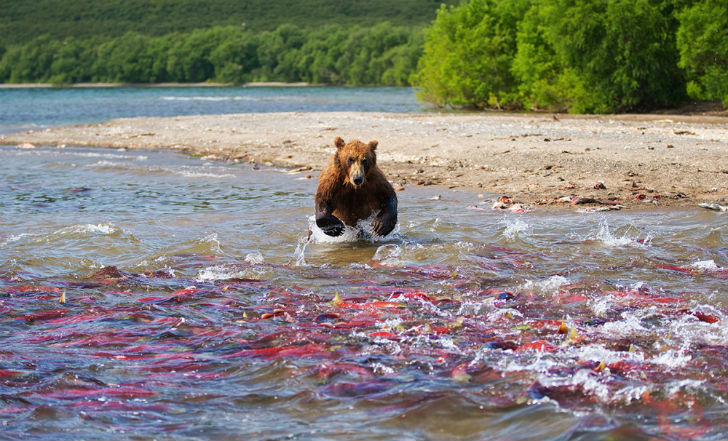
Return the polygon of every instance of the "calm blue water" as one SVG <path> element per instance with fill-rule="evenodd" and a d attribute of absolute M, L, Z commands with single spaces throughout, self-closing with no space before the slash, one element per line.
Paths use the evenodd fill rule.
<path fill-rule="evenodd" d="M 426 107 L 417 101 L 412 88 L 287 87 L 111 87 L 107 88 L 38 88 L 0 89 L 0 134 L 4 134 L 59 125 L 99 122 L 115 118 L 145 116 L 169 116 L 240 113 L 353 111 L 368 112 L 423 112 Z"/>

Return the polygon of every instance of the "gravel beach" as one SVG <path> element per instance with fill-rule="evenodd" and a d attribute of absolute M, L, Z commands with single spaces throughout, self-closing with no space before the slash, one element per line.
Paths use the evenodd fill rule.
<path fill-rule="evenodd" d="M 334 149 L 333 138 L 379 140 L 378 159 L 380 167 L 401 192 L 411 185 L 460 188 L 484 195 L 484 200 L 494 200 L 504 195 L 502 208 L 512 208 L 512 203 L 518 203 L 526 209 L 547 207 L 598 210 L 625 208 L 638 209 L 676 207 L 696 207 L 700 203 L 728 204 L 728 117 L 679 115 L 619 115 L 597 116 L 538 114 L 471 113 L 388 114 L 340 112 L 336 113 L 267 113 L 158 118 L 119 119 L 97 124 L 55 127 L 50 129 L 0 136 L 0 144 L 25 146 L 69 146 L 74 145 L 132 149 L 155 148 L 176 149 L 208 159 L 246 162 L 288 168 L 313 176 L 325 166 Z"/>

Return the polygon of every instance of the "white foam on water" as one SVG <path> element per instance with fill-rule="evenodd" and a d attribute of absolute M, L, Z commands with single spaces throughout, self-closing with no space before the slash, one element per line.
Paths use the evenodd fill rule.
<path fill-rule="evenodd" d="M 212 267 L 205 268 L 199 271 L 197 275 L 196 280 L 202 282 L 210 282 L 220 280 L 224 280 L 236 277 L 236 273 L 229 270 L 229 268 L 222 266 L 216 266 Z"/>
<path fill-rule="evenodd" d="M 309 237 L 307 238 L 302 238 L 300 239 L 294 252 L 295 263 L 293 264 L 296 266 L 306 266 L 307 264 L 305 260 L 305 250 L 309 243 L 313 240 Z"/>
<path fill-rule="evenodd" d="M 591 369 L 580 369 L 572 376 L 570 384 L 573 385 L 579 385 L 583 388 L 584 392 L 590 392 L 598 398 L 602 402 L 609 402 L 612 398 L 612 394 L 608 386 L 601 381 L 604 381 L 602 377 Z"/>
<path fill-rule="evenodd" d="M 710 259 L 710 260 L 699 261 L 692 264 L 690 266 L 699 270 L 706 271 L 720 271 L 722 268 L 716 264 L 714 260 Z"/>
<path fill-rule="evenodd" d="M 653 363 L 662 365 L 672 369 L 682 367 L 686 365 L 693 357 L 685 351 L 681 350 L 670 349 L 664 352 L 658 356 L 648 360 Z"/>
<path fill-rule="evenodd" d="M 381 355 L 381 350 L 389 354 L 394 355 L 400 354 L 402 350 L 401 346 L 397 342 L 384 337 L 377 336 L 373 337 L 365 333 L 356 333 L 358 341 L 367 340 L 375 344 L 364 347 L 360 351 L 361 354 Z"/>
<path fill-rule="evenodd" d="M 220 242 L 219 242 L 217 233 L 212 233 L 199 240 L 199 244 L 207 244 L 211 245 L 211 252 L 217 253 L 221 253 L 222 251 L 220 246 Z"/>
<path fill-rule="evenodd" d="M 382 375 L 390 375 L 395 373 L 394 369 L 381 363 L 377 362 L 371 364 L 370 367 L 373 371 L 375 374 Z"/>
<path fill-rule="evenodd" d="M 397 318 L 392 318 L 384 321 L 375 323 L 376 327 L 383 331 L 391 331 L 395 332 L 401 329 L 403 323 L 401 319 Z"/>
<path fill-rule="evenodd" d="M 591 239 L 600 241 L 604 246 L 612 248 L 629 246 L 642 247 L 648 246 L 651 239 L 649 236 L 643 240 L 635 237 L 631 237 L 626 234 L 620 237 L 618 237 L 611 232 L 608 224 L 605 219 L 601 219 L 598 232 L 589 238 Z"/>
<path fill-rule="evenodd" d="M 702 304 L 691 308 L 691 313 L 681 315 L 677 320 L 672 320 L 668 325 L 668 332 L 684 345 L 694 343 L 713 345 L 728 345 L 728 325 L 726 325 L 724 314 L 718 309 L 711 305 Z M 716 316 L 719 320 L 715 323 L 709 323 L 701 320 L 694 314 L 699 312 L 707 315 Z"/>
<path fill-rule="evenodd" d="M 119 167 L 127 164 L 121 162 L 117 162 L 106 160 L 101 160 L 93 163 L 88 164 L 87 167 L 93 167 L 106 168 Z"/>
<path fill-rule="evenodd" d="M 433 341 L 444 349 L 448 350 L 452 352 L 461 353 L 461 349 L 457 346 L 451 337 L 447 336 L 440 336 Z"/>
<path fill-rule="evenodd" d="M 570 283 L 570 280 L 560 275 L 554 275 L 545 280 L 535 282 L 531 280 L 527 280 L 524 284 L 521 289 L 528 291 L 533 291 L 545 293 L 554 293 L 558 291 L 561 287 Z"/>
<path fill-rule="evenodd" d="M 57 153 L 60 155 L 67 156 L 80 157 L 93 158 L 116 159 L 124 159 L 129 160 L 144 161 L 148 160 L 148 156 L 142 155 L 128 155 L 108 153 L 83 152 L 73 151 L 64 151 L 61 153 Z"/>
<path fill-rule="evenodd" d="M 175 96 L 163 96 L 159 98 L 164 101 L 183 101 L 190 102 L 194 101 L 213 102 L 236 101 L 264 101 L 264 98 L 250 97 L 233 96 L 227 97 L 221 96 L 217 97 L 209 96 L 191 96 L 187 97 Z"/>
<path fill-rule="evenodd" d="M 177 170 L 172 170 L 173 173 L 184 177 L 193 178 L 200 178 L 223 179 L 232 178 L 236 176 L 228 173 L 221 173 L 201 172 L 197 171 Z"/>
<path fill-rule="evenodd" d="M 458 316 L 471 316 L 476 317 L 484 315 L 491 309 L 493 308 L 492 302 L 478 302 L 462 301 L 459 309 L 455 315 Z"/>
<path fill-rule="evenodd" d="M 402 253 L 403 251 L 402 246 L 395 244 L 386 244 L 377 248 L 372 260 L 379 262 L 383 265 L 392 266 L 400 266 L 405 263 L 403 259 L 401 259 Z"/>
<path fill-rule="evenodd" d="M 233 267 L 225 265 L 216 265 L 199 270 L 195 280 L 202 282 L 213 282 L 221 280 L 238 279 L 258 279 L 263 274 L 262 270 L 252 267 L 246 267 L 242 268 L 238 267 Z"/>
<path fill-rule="evenodd" d="M 495 322 L 505 317 L 509 317 L 511 318 L 515 317 L 523 319 L 524 315 L 519 311 L 513 308 L 498 308 L 491 312 L 487 316 L 487 320 L 491 322 Z"/>
<path fill-rule="evenodd" d="M 254 252 L 246 255 L 244 260 L 248 263 L 254 265 L 262 264 L 264 263 L 264 259 L 262 254 L 259 250 Z"/>
<path fill-rule="evenodd" d="M 524 221 L 520 218 L 511 218 L 503 221 L 506 227 L 502 233 L 502 236 L 511 241 L 516 239 L 518 236 L 522 236 L 527 235 L 531 228 L 529 224 Z"/>
<path fill-rule="evenodd" d="M 1 244 L 0 242 L 0 247 L 3 247 L 13 242 L 16 242 L 26 237 L 32 236 L 28 233 L 22 233 L 18 235 L 11 235 L 5 239 Z"/>
<path fill-rule="evenodd" d="M 610 310 L 612 306 L 609 296 L 603 295 L 594 299 L 590 299 L 587 303 L 587 305 L 592 311 L 596 316 L 601 317 L 605 316 Z"/>
<path fill-rule="evenodd" d="M 63 228 L 54 232 L 54 234 L 62 235 L 71 234 L 78 234 L 93 233 L 111 235 L 121 230 L 117 227 L 110 224 L 77 224 L 79 225 L 74 225 Z"/>
<path fill-rule="evenodd" d="M 359 240 L 359 232 L 356 228 L 345 226 L 343 233 L 338 236 L 331 236 L 324 233 L 314 222 L 309 224 L 309 228 L 311 232 L 310 242 L 315 243 L 339 243 L 354 242 Z"/>
<path fill-rule="evenodd" d="M 644 361 L 644 354 L 640 352 L 633 352 L 617 351 L 611 350 L 600 344 L 591 344 L 586 346 L 575 348 L 573 351 L 577 358 L 583 360 L 588 360 L 598 362 L 605 362 L 605 364 L 626 360 L 631 361 L 640 362 Z"/>
<path fill-rule="evenodd" d="M 640 317 L 631 312 L 623 312 L 621 315 L 623 320 L 617 321 L 612 321 L 605 323 L 602 327 L 601 331 L 610 338 L 621 337 L 627 337 L 636 334 L 644 333 L 648 331 L 641 323 Z"/>
<path fill-rule="evenodd" d="M 680 380 L 676 380 L 672 381 L 666 385 L 666 392 L 669 396 L 675 394 L 684 390 L 690 393 L 695 393 L 705 390 L 705 380 L 685 379 Z"/>
<path fill-rule="evenodd" d="M 650 391 L 651 389 L 648 385 L 635 386 L 631 385 L 623 388 L 615 392 L 612 399 L 612 402 L 622 402 L 625 404 L 629 404 L 634 401 L 638 401 L 641 400 L 645 393 Z"/>
<path fill-rule="evenodd" d="M 561 366 L 562 362 L 554 358 L 551 354 L 547 354 L 537 351 L 524 356 L 521 354 L 516 354 L 512 357 L 504 357 L 502 353 L 499 361 L 495 361 L 496 368 L 506 373 L 511 372 L 535 372 L 548 374 L 539 379 L 541 383 L 547 386 L 557 382 L 561 385 L 564 381 L 552 376 L 547 373 L 554 368 Z"/>
<path fill-rule="evenodd" d="M 309 229 L 311 233 L 310 242 L 317 243 L 338 243 L 353 242 L 361 240 L 365 240 L 373 243 L 384 242 L 399 238 L 400 225 L 398 223 L 390 234 L 386 236 L 375 236 L 370 233 L 370 225 L 375 216 L 374 214 L 368 218 L 359 221 L 356 227 L 345 226 L 342 234 L 338 236 L 331 236 L 326 234 L 316 225 L 315 216 L 308 217 Z"/>

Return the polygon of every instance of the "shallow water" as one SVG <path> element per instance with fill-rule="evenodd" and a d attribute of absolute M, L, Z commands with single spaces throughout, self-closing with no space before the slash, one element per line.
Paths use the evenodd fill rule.
<path fill-rule="evenodd" d="M 360 112 L 420 112 L 425 110 L 426 106 L 416 101 L 414 89 L 407 87 L 112 87 L 106 88 L 93 87 L 89 88 L 22 88 L 0 89 L 0 135 L 28 130 L 35 130 L 58 125 L 100 122 L 115 118 L 147 116 L 155 117 L 241 113 L 355 111 Z"/>
<path fill-rule="evenodd" d="M 413 188 L 400 192 L 400 224 L 392 237 L 373 241 L 325 242 L 317 231 L 308 239 L 315 181 L 302 174 L 187 158 L 172 152 L 0 147 L 0 337 L 0 439 L 347 439 L 572 440 L 725 439 L 728 429 L 727 325 L 728 215 L 705 211 L 624 212 L 605 214 L 500 213 L 470 193 Z"/>

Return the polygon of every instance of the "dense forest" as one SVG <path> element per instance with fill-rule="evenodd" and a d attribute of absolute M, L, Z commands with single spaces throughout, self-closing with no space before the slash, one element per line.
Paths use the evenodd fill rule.
<path fill-rule="evenodd" d="M 255 32 L 232 26 L 212 28 L 156 37 L 130 32 L 108 41 L 72 39 L 56 40 L 46 36 L 40 36 L 22 45 L 10 47 L 0 59 L 0 81 L 13 83 L 40 82 L 63 84 L 86 82 L 121 82 L 125 83 L 196 82 L 212 81 L 237 84 L 254 81 L 307 82 L 321 84 L 354 85 L 406 85 L 422 52 L 424 32 L 402 27 L 393 27 L 387 23 L 365 28 L 330 25 L 313 30 L 306 30 L 293 25 L 282 25 L 273 31 Z"/>
<path fill-rule="evenodd" d="M 93 2 L 46 0 L 32 2 L 10 0 L 0 14 L 4 40 L 0 40 L 0 83 L 45 82 L 60 84 L 84 82 L 116 82 L 137 83 L 214 81 L 228 83 L 275 81 L 346 85 L 415 85 L 421 98 L 437 106 L 562 111 L 592 113 L 639 111 L 679 105 L 689 99 L 720 100 L 728 108 L 728 4 L 723 0 L 490 0 L 450 1 L 436 9 L 439 2 L 419 0 L 371 1 L 287 0 L 267 1 L 140 0 Z"/>
<path fill-rule="evenodd" d="M 728 3 L 724 0 L 471 0 L 457 7 L 441 7 L 436 20 L 427 32 L 424 52 L 412 81 L 420 88 L 421 98 L 441 106 L 524 109 L 598 113 L 640 111 L 679 105 L 689 98 L 701 100 L 721 100 L 728 108 Z"/>
<path fill-rule="evenodd" d="M 221 26 L 237 26 L 252 31 L 271 31 L 284 24 L 292 24 L 303 29 L 314 29 L 329 25 L 370 27 L 385 21 L 395 26 L 421 28 L 430 24 L 441 4 L 459 4 L 461 0 L 102 0 L 3 0 L 0 14 L 0 47 L 25 43 L 40 35 L 47 35 L 54 40 L 62 40 L 71 37 L 82 40 L 93 39 L 108 40 L 132 32 L 150 36 L 159 36 Z"/>

